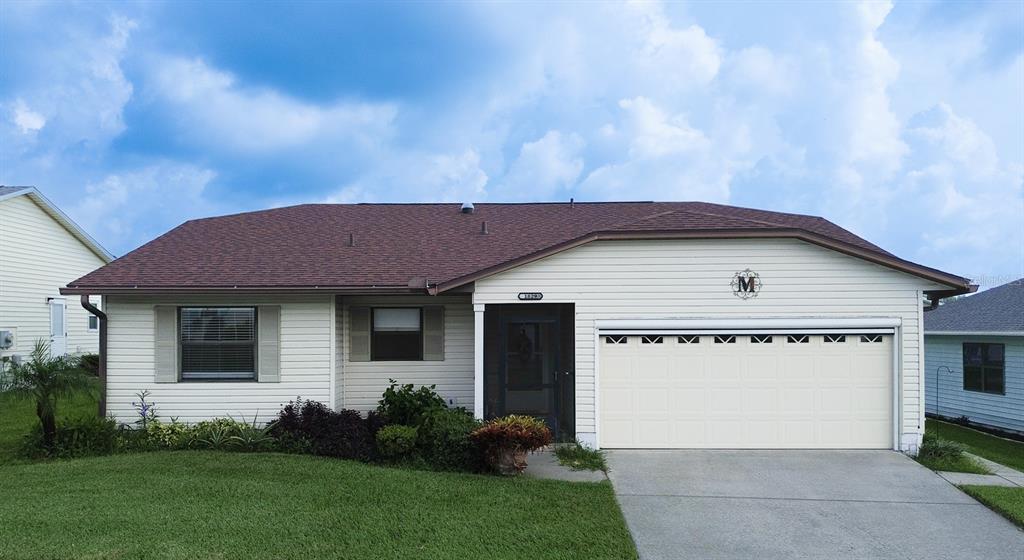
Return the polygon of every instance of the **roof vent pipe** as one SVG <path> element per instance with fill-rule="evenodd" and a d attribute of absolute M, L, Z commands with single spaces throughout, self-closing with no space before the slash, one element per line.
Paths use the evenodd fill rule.
<path fill-rule="evenodd" d="M 486 221 L 482 221 L 481 228 L 481 234 L 486 235 L 489 233 L 488 230 L 487 223 Z"/>
<path fill-rule="evenodd" d="M 574 209 L 574 198 L 570 198 L 570 208 L 573 209 Z"/>
<path fill-rule="evenodd" d="M 470 202 L 464 202 L 461 207 L 461 213 L 468 214 L 470 214 L 474 212 L 474 205 Z"/>
<path fill-rule="evenodd" d="M 354 233 L 350 233 L 349 236 L 347 244 L 350 248 L 355 246 L 355 242 Z"/>

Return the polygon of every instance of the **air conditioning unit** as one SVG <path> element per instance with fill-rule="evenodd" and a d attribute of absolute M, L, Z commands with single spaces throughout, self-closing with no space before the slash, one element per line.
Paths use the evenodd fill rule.
<path fill-rule="evenodd" d="M 0 330 L 0 350 L 7 350 L 14 347 L 15 339 L 15 335 L 13 330 L 5 329 Z"/>

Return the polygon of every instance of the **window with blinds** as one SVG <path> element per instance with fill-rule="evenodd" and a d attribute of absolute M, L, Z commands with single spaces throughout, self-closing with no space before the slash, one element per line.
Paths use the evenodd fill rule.
<path fill-rule="evenodd" d="M 179 332 L 181 355 L 181 379 L 186 380 L 250 380 L 256 378 L 256 309 L 251 307 L 188 307 L 180 309 Z"/>
<path fill-rule="evenodd" d="M 423 361 L 423 325 L 421 308 L 372 308 L 371 345 L 371 361 Z"/>

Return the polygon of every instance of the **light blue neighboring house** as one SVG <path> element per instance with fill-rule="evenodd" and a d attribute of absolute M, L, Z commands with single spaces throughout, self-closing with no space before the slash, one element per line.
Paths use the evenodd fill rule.
<path fill-rule="evenodd" d="M 967 417 L 972 423 L 1011 431 L 1024 433 L 1024 279 L 1020 279 L 943 305 L 924 314 L 925 335 L 926 414 L 954 419 Z"/>

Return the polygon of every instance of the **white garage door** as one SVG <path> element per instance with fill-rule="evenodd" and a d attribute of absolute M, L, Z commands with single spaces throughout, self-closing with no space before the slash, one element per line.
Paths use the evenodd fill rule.
<path fill-rule="evenodd" d="M 600 336 L 599 388 L 600 446 L 612 448 L 892 448 L 892 336 L 875 334 L 809 335 L 686 335 Z"/>

